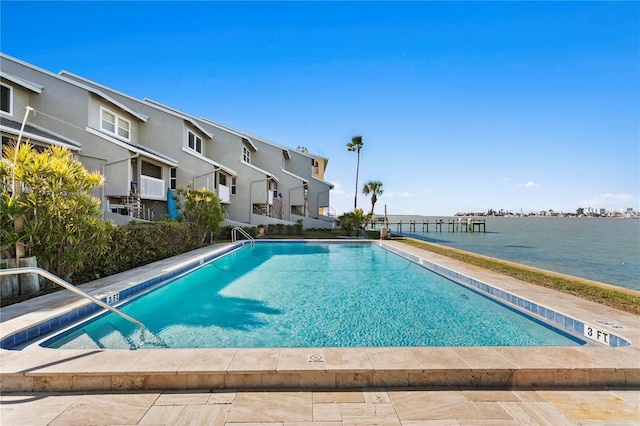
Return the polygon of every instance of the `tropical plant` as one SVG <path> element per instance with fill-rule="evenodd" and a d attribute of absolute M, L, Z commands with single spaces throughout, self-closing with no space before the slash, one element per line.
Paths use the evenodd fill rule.
<path fill-rule="evenodd" d="M 52 146 L 38 153 L 28 142 L 17 147 L 12 143 L 5 146 L 0 164 L 0 177 L 2 181 L 0 207 L 1 229 L 0 248 L 7 256 L 18 257 L 24 255 L 17 246 L 22 246 L 26 256 L 36 256 L 39 265 L 66 280 L 91 257 L 107 249 L 107 230 L 115 225 L 100 219 L 101 211 L 100 200 L 89 193 L 104 184 L 104 177 L 97 172 L 88 172 L 71 154 L 66 148 Z"/>
<path fill-rule="evenodd" d="M 365 196 L 371 194 L 371 210 L 370 214 L 373 216 L 374 212 L 374 208 L 377 201 L 377 196 L 382 195 L 384 191 L 382 188 L 383 184 L 379 181 L 368 181 L 363 187 L 362 191 Z"/>
<path fill-rule="evenodd" d="M 362 136 L 353 136 L 351 142 L 347 143 L 347 148 L 349 152 L 357 152 L 357 164 L 356 171 L 355 188 L 354 209 L 358 208 L 357 207 L 358 183 L 359 166 L 360 152 L 363 146 Z"/>
<path fill-rule="evenodd" d="M 344 235 L 351 236 L 353 231 L 356 231 L 356 235 L 370 219 L 372 214 L 364 214 L 364 210 L 356 208 L 352 212 L 348 212 L 338 217 L 338 224 L 343 231 Z"/>
<path fill-rule="evenodd" d="M 179 220 L 196 224 L 199 227 L 201 235 L 201 242 L 204 244 L 207 239 L 212 243 L 219 230 L 220 223 L 223 219 L 223 211 L 220 204 L 220 201 L 216 194 L 203 189 L 194 190 L 190 184 L 187 188 L 179 187 L 176 191 L 176 203 L 179 213 Z"/>

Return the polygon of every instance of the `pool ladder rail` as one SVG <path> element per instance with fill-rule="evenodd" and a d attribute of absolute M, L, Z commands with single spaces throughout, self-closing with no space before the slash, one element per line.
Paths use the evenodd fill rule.
<path fill-rule="evenodd" d="M 250 244 L 253 246 L 255 242 L 255 239 L 242 228 L 240 227 L 234 227 L 231 232 L 231 236 L 232 242 L 236 242 L 238 238 L 237 239 L 238 235 L 237 234 L 239 233 L 252 243 Z"/>
<path fill-rule="evenodd" d="M 38 267 L 22 267 L 20 268 L 13 268 L 0 270 L 0 276 L 7 275 L 31 273 L 35 273 L 49 280 L 98 305 L 110 311 L 128 321 L 143 329 L 145 328 L 142 323 L 117 309 L 79 289 L 75 286 L 47 271 Z"/>

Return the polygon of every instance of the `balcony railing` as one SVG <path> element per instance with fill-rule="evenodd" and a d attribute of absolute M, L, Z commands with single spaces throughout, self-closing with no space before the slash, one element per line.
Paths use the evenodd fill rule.
<path fill-rule="evenodd" d="M 218 194 L 217 194 L 220 200 L 220 202 L 225 203 L 229 203 L 230 199 L 230 189 L 228 186 L 222 185 L 218 185 Z"/>
<path fill-rule="evenodd" d="M 145 198 L 160 199 L 164 199 L 166 196 L 165 182 L 163 179 L 159 179 L 147 176 L 141 175 L 140 180 L 140 197 Z"/>

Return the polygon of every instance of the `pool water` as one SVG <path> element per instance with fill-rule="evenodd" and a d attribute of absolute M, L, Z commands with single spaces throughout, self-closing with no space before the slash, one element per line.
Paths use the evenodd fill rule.
<path fill-rule="evenodd" d="M 150 347 L 192 348 L 291 347 L 390 347 L 413 346 L 575 346 L 583 342 L 522 314 L 382 248 L 370 243 L 289 243 L 248 244 L 122 306 L 121 310 L 142 322 L 148 330 L 143 332 L 114 314 L 106 314 L 43 344 L 55 348 L 127 348 L 144 344 Z"/>

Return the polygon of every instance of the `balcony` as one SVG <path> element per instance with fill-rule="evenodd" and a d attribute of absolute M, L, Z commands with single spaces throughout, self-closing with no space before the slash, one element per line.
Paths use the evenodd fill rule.
<path fill-rule="evenodd" d="M 163 179 L 159 179 L 147 176 L 141 175 L 140 180 L 140 197 L 150 199 L 165 199 L 166 195 L 165 182 Z"/>
<path fill-rule="evenodd" d="M 229 203 L 230 199 L 230 189 L 228 186 L 222 185 L 218 185 L 218 194 L 217 192 L 218 198 L 219 198 L 221 203 Z"/>

